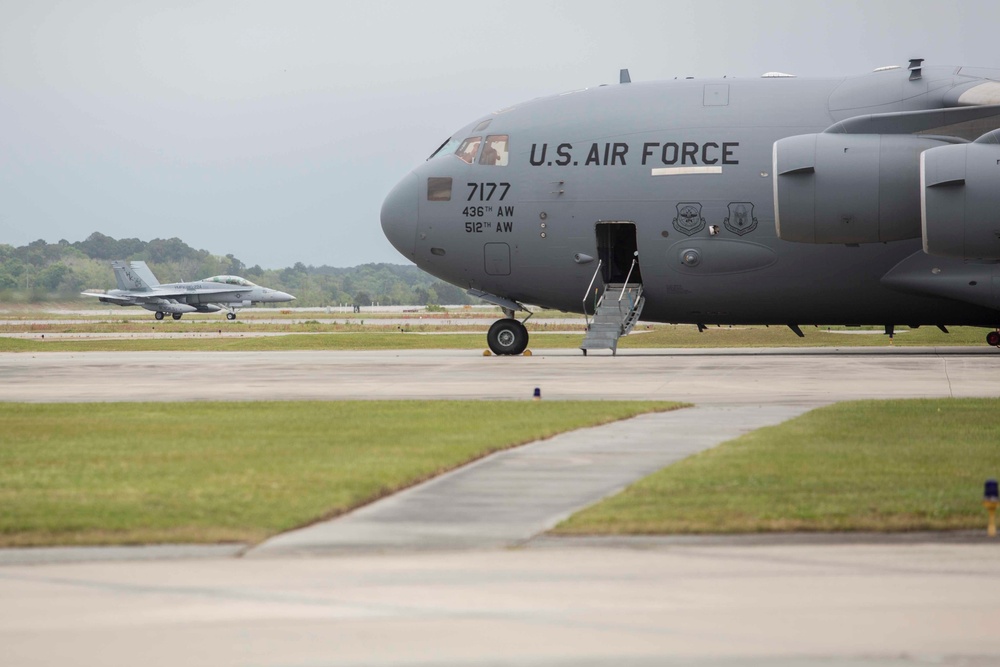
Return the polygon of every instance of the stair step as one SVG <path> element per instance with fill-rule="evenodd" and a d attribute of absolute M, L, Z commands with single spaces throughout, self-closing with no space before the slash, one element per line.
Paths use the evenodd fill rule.
<path fill-rule="evenodd" d="M 580 347 L 585 350 L 592 349 L 609 349 L 616 351 L 617 341 L 631 330 L 638 318 L 644 302 L 641 285 L 629 286 L 623 292 L 624 284 L 610 284 L 605 287 L 605 292 L 596 309 Z"/>

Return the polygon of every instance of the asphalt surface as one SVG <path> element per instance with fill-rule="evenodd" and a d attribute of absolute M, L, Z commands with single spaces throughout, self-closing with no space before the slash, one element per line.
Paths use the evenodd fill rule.
<path fill-rule="evenodd" d="M 494 456 L 331 522 L 277 537 L 249 551 L 241 546 L 20 550 L 0 552 L 0 641 L 4 665 L 168 665 L 651 665 L 833 667 L 1000 664 L 1000 641 L 992 620 L 1000 585 L 997 544 L 978 533 L 883 536 L 755 536 L 740 538 L 555 538 L 538 535 L 559 519 L 663 465 L 763 424 L 775 423 L 830 401 L 877 397 L 1000 395 L 1000 357 L 985 349 L 883 349 L 853 353 L 824 350 L 716 351 L 628 351 L 614 357 L 559 350 L 511 360 L 458 351 L 382 352 L 0 354 L 0 400 L 54 401 L 351 398 L 454 398 L 528 400 L 538 386 L 545 401 L 560 398 L 650 398 L 692 401 L 699 407 L 565 435 Z"/>
<path fill-rule="evenodd" d="M 984 346 L 971 348 L 809 348 L 726 350 L 624 350 L 617 356 L 595 353 L 585 358 L 578 350 L 541 350 L 529 357 L 485 357 L 471 350 L 230 352 L 146 352 L 0 353 L 0 401 L 130 401 L 358 399 L 528 399 L 538 387 L 544 399 L 664 399 L 715 405 L 751 404 L 812 406 L 857 398 L 903 398 L 927 396 L 986 396 L 998 394 L 1000 352 Z"/>
<path fill-rule="evenodd" d="M 1000 655 L 994 613 L 1000 578 L 1000 559 L 994 546 L 932 545 L 883 545 L 618 548 L 595 547 L 369 554 L 316 558 L 234 559 L 11 566 L 0 568 L 0 643 L 3 665 L 199 666 L 458 665 L 654 665 L 818 667 L 994 666 Z"/>

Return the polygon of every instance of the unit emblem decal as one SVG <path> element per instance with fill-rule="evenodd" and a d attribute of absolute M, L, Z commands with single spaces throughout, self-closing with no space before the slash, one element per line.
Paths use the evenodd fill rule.
<path fill-rule="evenodd" d="M 681 202 L 676 205 L 677 215 L 673 220 L 673 225 L 676 230 L 688 236 L 690 236 L 704 229 L 706 222 L 704 218 L 701 214 L 702 210 L 702 204 L 695 202 Z"/>
<path fill-rule="evenodd" d="M 755 230 L 758 224 L 758 220 L 753 214 L 754 204 L 749 202 L 733 202 L 728 205 L 729 214 L 724 221 L 724 226 L 730 231 L 740 236 L 742 236 Z"/>

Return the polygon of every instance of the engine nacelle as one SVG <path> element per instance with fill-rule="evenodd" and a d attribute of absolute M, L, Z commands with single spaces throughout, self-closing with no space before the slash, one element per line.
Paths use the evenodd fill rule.
<path fill-rule="evenodd" d="M 972 260 L 1000 260 L 1000 144 L 1000 129 L 986 134 L 970 144 L 944 146 L 927 151 L 921 158 L 920 172 L 922 195 L 921 205 L 923 244 L 924 252 L 932 255 Z"/>
<path fill-rule="evenodd" d="M 775 142 L 773 150 L 773 174 L 776 228 L 779 239 L 795 242 L 853 244 L 884 242 L 918 238 L 921 234 L 919 169 L 921 151 L 943 146 L 942 141 L 911 135 L 879 134 L 820 133 L 789 137 Z"/>

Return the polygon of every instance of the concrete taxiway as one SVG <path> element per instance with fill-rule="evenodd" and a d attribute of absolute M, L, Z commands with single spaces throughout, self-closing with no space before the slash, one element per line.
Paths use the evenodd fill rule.
<path fill-rule="evenodd" d="M 583 358 L 577 351 L 559 350 L 513 359 L 485 358 L 468 351 L 373 352 L 0 354 L 0 401 L 412 398 L 528 399 L 537 385 L 546 401 L 558 398 L 656 398 L 691 401 L 700 406 L 553 438 L 488 458 L 341 518 L 273 539 L 235 559 L 233 546 L 185 554 L 183 549 L 115 549 L 106 561 L 89 550 L 46 551 L 52 561 L 98 559 L 94 562 L 33 562 L 0 566 L 0 645 L 9 664 L 376 665 L 652 665 L 834 667 L 1000 664 L 1000 641 L 991 621 L 1000 586 L 998 548 L 980 536 L 911 536 L 904 541 L 868 536 L 812 539 L 532 538 L 562 517 L 663 465 L 743 432 L 836 400 L 877 397 L 997 396 L 1000 392 L 1000 356 L 988 349 L 901 349 L 875 352 L 646 350 Z"/>
<path fill-rule="evenodd" d="M 931 396 L 991 396 L 1000 393 L 1000 353 L 986 346 L 971 348 L 901 348 L 713 350 L 627 350 L 614 357 L 609 354 L 583 357 L 578 350 L 538 350 L 534 356 L 509 358 L 485 357 L 471 350 L 230 352 L 150 352 L 0 353 L 0 401 L 127 401 L 361 399 L 527 399 L 538 386 L 544 399 L 652 399 L 681 400 L 705 404 L 817 405 L 856 398 L 901 398 Z"/>
<path fill-rule="evenodd" d="M 0 568 L 0 644 L 4 665 L 192 666 L 269 665 L 280 666 L 487 665 L 764 667 L 984 667 L 998 664 L 1000 642 L 995 627 L 995 601 L 1000 590 L 1000 560 L 993 546 L 933 545 L 881 545 L 630 548 L 569 548 L 346 555 L 336 557 L 94 563 Z"/>

